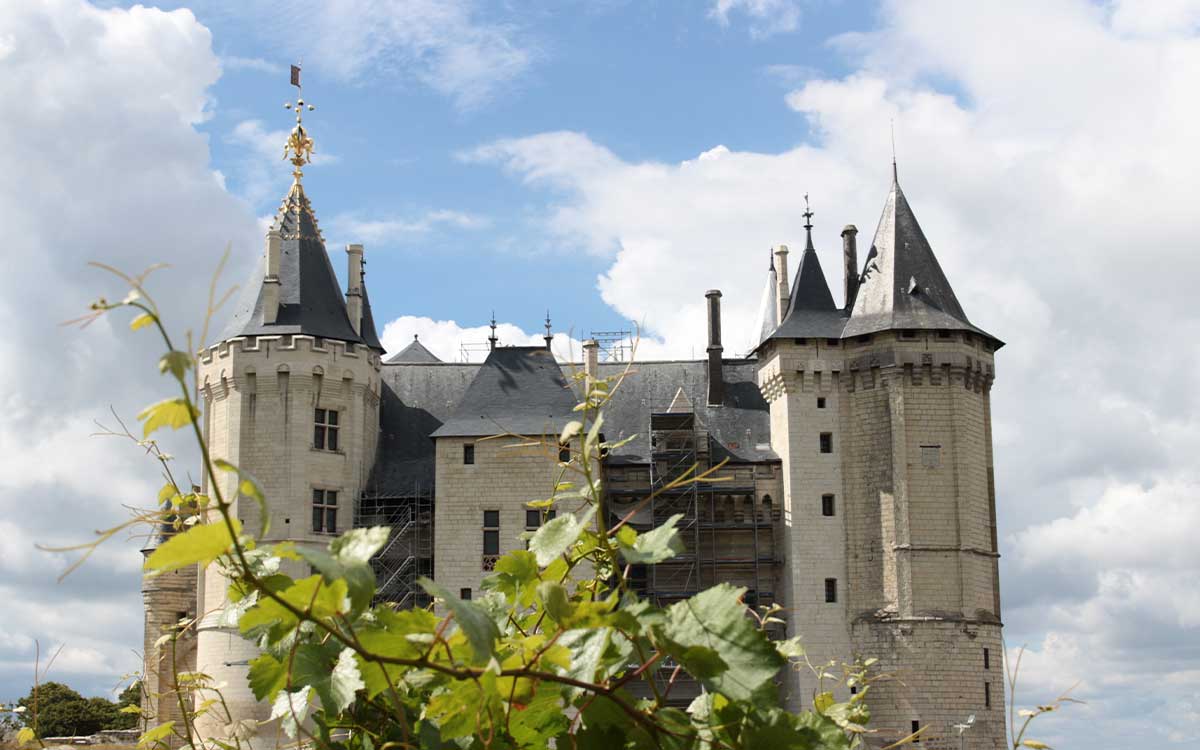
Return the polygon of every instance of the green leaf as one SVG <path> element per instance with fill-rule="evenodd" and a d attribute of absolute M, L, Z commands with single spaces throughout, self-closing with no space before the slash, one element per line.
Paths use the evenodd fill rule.
<path fill-rule="evenodd" d="M 354 701 L 357 691 L 364 688 L 364 684 L 352 649 L 347 648 L 339 649 L 335 642 L 321 643 L 305 643 L 296 647 L 291 657 L 292 686 L 307 686 L 315 690 L 327 715 L 334 715 L 344 710 Z"/>
<path fill-rule="evenodd" d="M 746 590 L 722 583 L 691 598 L 671 605 L 666 611 L 663 623 L 654 630 L 672 656 L 682 661 L 689 648 L 698 646 L 716 651 L 729 667 L 719 673 L 707 676 L 695 675 L 710 690 L 721 693 L 735 700 L 749 700 L 758 694 L 763 686 L 771 680 L 786 661 L 763 632 L 759 631 L 746 615 L 746 609 L 739 599 Z M 707 661 L 702 666 L 710 669 L 714 663 Z"/>
<path fill-rule="evenodd" d="M 1050 750 L 1050 746 L 1045 743 L 1035 740 L 1027 739 L 1022 741 L 1021 745 L 1035 750 Z"/>
<path fill-rule="evenodd" d="M 282 719 L 281 727 L 287 736 L 296 739 L 299 724 L 303 722 L 307 715 L 310 703 L 311 688 L 305 687 L 300 690 L 293 692 L 282 691 L 276 696 L 269 719 Z"/>
<path fill-rule="evenodd" d="M 729 667 L 716 650 L 702 646 L 690 646 L 679 655 L 679 661 L 690 674 L 700 679 L 715 677 L 726 671 Z"/>
<path fill-rule="evenodd" d="M 521 706 L 514 705 L 514 709 L 509 716 L 509 730 L 518 747 L 540 750 L 550 746 L 549 739 L 566 730 L 570 722 L 562 707 L 561 692 L 556 686 L 546 683 L 541 683 L 532 699 L 527 705 Z M 558 747 L 567 747 L 561 743 Z"/>
<path fill-rule="evenodd" d="M 368 563 L 373 556 L 388 542 L 392 530 L 384 525 L 375 527 L 354 529 L 336 538 L 330 545 L 330 551 L 337 560 L 345 565 L 361 563 Z"/>
<path fill-rule="evenodd" d="M 324 579 L 330 583 L 340 581 L 345 583 L 351 604 L 351 612 L 360 613 L 369 607 L 375 594 L 377 581 L 375 573 L 367 562 L 358 562 L 345 564 L 340 560 L 324 551 L 303 547 L 296 547 L 294 551 L 298 557 L 305 560 L 323 575 Z"/>
<path fill-rule="evenodd" d="M 139 747 L 153 744 L 163 739 L 171 734 L 175 721 L 169 721 L 148 730 L 141 735 L 138 744 Z"/>
<path fill-rule="evenodd" d="M 131 330 L 136 331 L 148 325 L 152 324 L 155 320 L 154 316 L 149 313 L 142 313 L 131 320 L 130 325 Z"/>
<path fill-rule="evenodd" d="M 287 678 L 287 669 L 285 664 L 270 654 L 263 654 L 249 661 L 248 683 L 256 699 L 260 701 L 267 700 L 273 701 L 279 691 L 285 687 Z"/>
<path fill-rule="evenodd" d="M 454 595 L 430 579 L 422 577 L 417 581 L 430 596 L 441 599 L 454 616 L 455 620 L 466 636 L 472 647 L 475 664 L 485 663 L 495 655 L 495 641 L 501 636 L 494 621 L 483 608 L 471 601 L 465 601 Z"/>
<path fill-rule="evenodd" d="M 145 562 L 145 569 L 154 573 L 163 573 L 199 563 L 206 564 L 227 551 L 232 547 L 234 540 L 227 525 L 223 522 L 194 525 L 185 532 L 173 536 L 155 549 Z M 240 522 L 236 519 L 231 519 L 234 534 L 240 533 Z"/>
<path fill-rule="evenodd" d="M 538 566 L 546 567 L 568 550 L 576 541 L 594 514 L 595 510 L 594 506 L 588 508 L 581 518 L 577 518 L 573 513 L 565 513 L 547 522 L 540 527 L 529 542 L 529 551 L 535 554 Z"/>
<path fill-rule="evenodd" d="M 270 529 L 270 516 L 264 495 L 255 478 L 249 473 L 222 459 L 216 459 L 213 464 L 220 470 L 236 474 L 239 478 L 238 489 L 239 496 L 243 496 L 254 500 L 258 506 L 262 522 L 259 533 L 259 538 L 265 537 Z"/>
<path fill-rule="evenodd" d="M 560 435 L 558 442 L 560 446 L 564 445 L 573 437 L 579 434 L 582 430 L 582 423 L 576 420 L 572 420 L 565 425 Z"/>
<path fill-rule="evenodd" d="M 36 736 L 32 728 L 24 727 L 18 731 L 16 738 L 16 745 L 21 746 L 26 745 L 34 740 Z"/>
<path fill-rule="evenodd" d="M 775 645 L 778 652 L 785 658 L 796 658 L 803 657 L 806 652 L 802 644 L 801 636 L 797 636 L 783 641 L 776 642 Z"/>
<path fill-rule="evenodd" d="M 161 373 L 165 375 L 168 371 L 177 379 L 182 381 L 193 365 L 192 357 L 188 353 L 177 350 L 173 350 L 164 354 L 160 359 L 158 365 Z"/>
<path fill-rule="evenodd" d="M 354 657 L 354 651 L 348 647 L 342 650 L 332 672 L 330 681 L 331 685 L 330 690 L 337 711 L 341 712 L 348 708 L 354 701 L 357 691 L 364 689 L 365 685 Z"/>
<path fill-rule="evenodd" d="M 604 414 L 599 411 L 585 439 L 584 448 L 584 454 L 590 454 L 592 449 L 596 444 L 598 440 L 600 430 L 604 422 Z"/>
<path fill-rule="evenodd" d="M 143 409 L 137 416 L 138 420 L 143 422 L 144 439 L 162 427 L 170 427 L 176 429 L 193 424 L 200 416 L 199 410 L 182 398 L 174 398 L 164 400 Z"/>
<path fill-rule="evenodd" d="M 827 710 L 834 704 L 835 700 L 832 692 L 827 691 L 816 694 L 814 697 L 813 704 L 814 710 L 821 714 L 826 714 Z"/>
<path fill-rule="evenodd" d="M 675 514 L 663 524 L 638 536 L 630 544 L 627 540 L 629 535 L 622 536 L 622 532 L 630 527 L 624 526 L 616 535 L 621 554 L 628 564 L 656 564 L 672 558 L 684 550 L 684 543 L 678 535 L 677 523 L 683 518 L 683 514 Z"/>

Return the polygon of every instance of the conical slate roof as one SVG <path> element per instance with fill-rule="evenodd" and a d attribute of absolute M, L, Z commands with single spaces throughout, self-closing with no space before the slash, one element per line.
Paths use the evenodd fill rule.
<path fill-rule="evenodd" d="M 866 258 L 853 308 L 843 334 L 848 337 L 895 329 L 969 330 L 993 338 L 969 322 L 893 173 L 892 185 L 871 247 Z"/>
<path fill-rule="evenodd" d="M 367 346 L 381 353 L 385 351 L 379 339 L 374 321 L 366 285 L 365 278 L 362 284 L 362 316 L 360 328 L 360 334 L 363 341 Z"/>
<path fill-rule="evenodd" d="M 419 342 L 418 338 L 414 335 L 413 341 L 406 347 L 388 360 L 388 363 L 401 364 L 412 364 L 441 363 L 440 359 Z"/>
<path fill-rule="evenodd" d="M 760 304 L 760 308 L 754 332 L 754 345 L 756 346 L 768 339 L 775 330 L 778 324 L 777 314 L 778 302 L 778 279 L 772 253 L 766 284 Z"/>
<path fill-rule="evenodd" d="M 845 321 L 844 313 L 835 304 L 811 238 L 809 230 L 806 246 L 791 291 L 788 309 L 783 319 L 770 338 L 836 338 L 841 336 Z"/>
<path fill-rule="evenodd" d="M 292 185 L 281 205 L 271 231 L 279 231 L 282 237 L 279 274 L 280 284 L 280 306 L 275 323 L 265 324 L 263 318 L 263 281 L 266 270 L 265 252 L 241 292 L 231 318 L 222 335 L 222 340 L 240 336 L 283 334 L 301 334 L 371 345 L 380 348 L 372 320 L 369 329 L 374 340 L 370 343 L 352 329 L 344 299 L 324 245 L 311 205 L 298 181 Z M 368 330 L 369 310 L 364 296 L 364 330 Z"/>

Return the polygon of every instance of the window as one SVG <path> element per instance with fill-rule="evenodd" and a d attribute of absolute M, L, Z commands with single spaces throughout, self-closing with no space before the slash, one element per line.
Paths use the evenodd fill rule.
<path fill-rule="evenodd" d="M 337 490 L 313 489 L 313 532 L 333 534 L 337 532 Z"/>
<path fill-rule="evenodd" d="M 321 450 L 338 451 L 339 414 L 338 410 L 317 408 L 314 415 L 314 448 Z"/>
<path fill-rule="evenodd" d="M 463 465 L 471 465 L 475 464 L 475 446 L 472 444 L 463 444 Z"/>
<path fill-rule="evenodd" d="M 794 342 L 795 344 L 800 345 L 807 345 L 807 339 L 805 338 L 796 338 Z"/>
<path fill-rule="evenodd" d="M 825 599 L 826 603 L 837 603 L 837 578 L 825 578 Z"/>
<path fill-rule="evenodd" d="M 826 397 L 817 397 L 817 409 L 826 409 Z"/>
<path fill-rule="evenodd" d="M 832 433 L 820 433 L 819 442 L 820 453 L 829 454 L 833 452 Z"/>
<path fill-rule="evenodd" d="M 472 600 L 472 589 L 468 587 L 460 589 L 460 599 L 465 601 Z"/>
<path fill-rule="evenodd" d="M 983 666 L 985 670 L 990 669 L 990 652 L 988 648 L 983 648 Z"/>
<path fill-rule="evenodd" d="M 923 467 L 930 468 L 939 468 L 941 464 L 941 445 L 920 445 L 921 462 Z"/>
<path fill-rule="evenodd" d="M 951 332 L 948 330 L 940 330 L 936 332 L 939 339 L 951 339 Z"/>
<path fill-rule="evenodd" d="M 912 720 L 911 724 L 911 728 L 912 734 L 917 734 L 920 730 L 920 724 L 919 720 Z M 921 739 L 918 735 L 911 741 L 914 743 L 920 743 Z"/>
<path fill-rule="evenodd" d="M 826 345 L 829 347 L 836 347 L 840 345 L 840 340 L 836 338 L 826 338 Z"/>
<path fill-rule="evenodd" d="M 542 525 L 543 521 L 542 511 L 538 509 L 526 509 L 525 514 L 525 529 L 531 531 L 538 529 Z M 556 509 L 549 509 L 545 511 L 545 520 L 548 521 L 556 517 Z"/>
<path fill-rule="evenodd" d="M 560 446 L 558 454 L 558 461 L 561 463 L 569 463 L 571 459 L 571 452 L 569 447 L 565 446 Z"/>
<path fill-rule="evenodd" d="M 822 516 L 831 517 L 835 515 L 835 496 L 832 494 L 824 494 L 821 498 L 821 502 Z"/>
<path fill-rule="evenodd" d="M 900 338 L 909 340 L 917 338 L 917 332 L 912 329 L 903 329 L 900 334 Z"/>
<path fill-rule="evenodd" d="M 485 510 L 483 513 L 483 554 L 486 558 L 490 556 L 498 556 L 500 553 L 500 516 L 498 510 Z"/>
<path fill-rule="evenodd" d="M 858 690 L 857 686 L 856 685 L 852 685 L 849 689 L 850 689 L 850 694 L 853 695 L 857 694 Z"/>
<path fill-rule="evenodd" d="M 991 694 L 990 683 L 984 681 L 984 708 L 991 708 Z"/>

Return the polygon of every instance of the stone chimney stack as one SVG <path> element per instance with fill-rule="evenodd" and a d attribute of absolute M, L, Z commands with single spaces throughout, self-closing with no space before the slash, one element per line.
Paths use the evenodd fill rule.
<path fill-rule="evenodd" d="M 263 324 L 272 324 L 276 322 L 280 304 L 280 272 L 282 236 L 278 230 L 274 229 L 268 232 L 266 246 L 267 263 L 265 276 L 263 280 Z"/>
<path fill-rule="evenodd" d="M 708 405 L 719 405 L 723 403 L 724 388 L 722 358 L 720 303 L 721 291 L 713 289 L 705 293 L 708 301 Z"/>
<path fill-rule="evenodd" d="M 594 338 L 586 340 L 583 344 L 584 366 L 587 387 L 590 391 L 591 386 L 598 378 L 598 362 L 599 344 Z"/>
<path fill-rule="evenodd" d="M 777 320 L 780 324 L 785 320 L 790 301 L 790 279 L 787 262 L 788 250 L 787 245 L 779 245 L 774 249 L 775 263 L 777 271 L 778 288 L 777 295 Z"/>
<path fill-rule="evenodd" d="M 346 295 L 348 317 L 355 333 L 361 335 L 363 308 L 363 262 L 364 250 L 362 244 L 349 244 L 345 247 L 348 258 L 348 289 Z"/>
<path fill-rule="evenodd" d="M 858 288 L 859 276 L 856 243 L 857 228 L 853 224 L 845 226 L 841 234 L 843 241 L 844 271 L 844 307 L 848 310 L 853 307 Z"/>

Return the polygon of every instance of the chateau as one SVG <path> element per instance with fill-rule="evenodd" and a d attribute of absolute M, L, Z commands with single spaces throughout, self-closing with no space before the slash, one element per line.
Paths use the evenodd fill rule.
<path fill-rule="evenodd" d="M 959 748 L 958 725 L 975 716 L 965 746 L 994 749 L 1005 747 L 1003 670 L 990 404 L 994 353 L 1003 343 L 969 323 L 892 170 L 893 177 L 874 236 L 860 263 L 856 227 L 843 230 L 843 305 L 836 304 L 809 234 L 792 275 L 787 246 L 775 247 L 767 274 L 758 343 L 746 358 L 724 357 L 719 290 L 708 291 L 708 355 L 702 360 L 637 362 L 605 412 L 606 439 L 633 438 L 603 459 L 607 511 L 618 518 L 688 467 L 719 464 L 727 481 L 666 492 L 637 512 L 633 525 L 645 530 L 680 512 L 685 551 L 672 561 L 632 572 L 643 595 L 665 604 L 724 581 L 747 587 L 747 605 L 780 604 L 787 620 L 779 636 L 801 635 L 813 662 L 872 655 L 894 678 L 871 688 L 873 744 L 884 745 L 923 727 L 922 746 Z M 364 278 L 362 245 L 347 245 L 347 291 L 341 291 L 300 176 L 311 143 L 298 118 L 291 140 L 295 178 L 266 237 L 265 250 L 218 342 L 201 354 L 202 425 L 213 453 L 259 478 L 273 520 L 266 541 L 321 545 L 350 526 L 389 525 L 393 536 L 375 561 L 381 598 L 405 607 L 428 604 L 415 580 L 424 574 L 465 598 L 472 596 L 499 556 L 524 544 L 518 536 L 543 518 L 526 503 L 548 496 L 556 471 L 554 457 L 493 435 L 556 436 L 577 402 L 572 371 L 603 378 L 623 372 L 626 364 L 602 360 L 595 342 L 586 343 L 581 362 L 560 363 L 546 347 L 506 347 L 493 337 L 484 363 L 443 363 L 416 340 L 395 354 L 380 345 Z M 173 689 L 171 663 L 213 676 L 236 714 L 265 721 L 270 707 L 256 703 L 246 683 L 246 664 L 256 649 L 221 618 L 226 583 L 210 569 L 171 573 L 144 583 L 147 686 L 151 694 Z M 810 707 L 816 681 L 806 669 L 779 674 L 780 691 L 791 709 Z M 164 626 L 200 615 L 174 656 L 153 647 Z M 258 507 L 242 503 L 236 513 L 248 529 L 259 529 Z M 160 721 L 178 716 L 178 700 L 150 707 Z M 226 727 L 204 726 L 201 732 L 219 738 Z"/>

